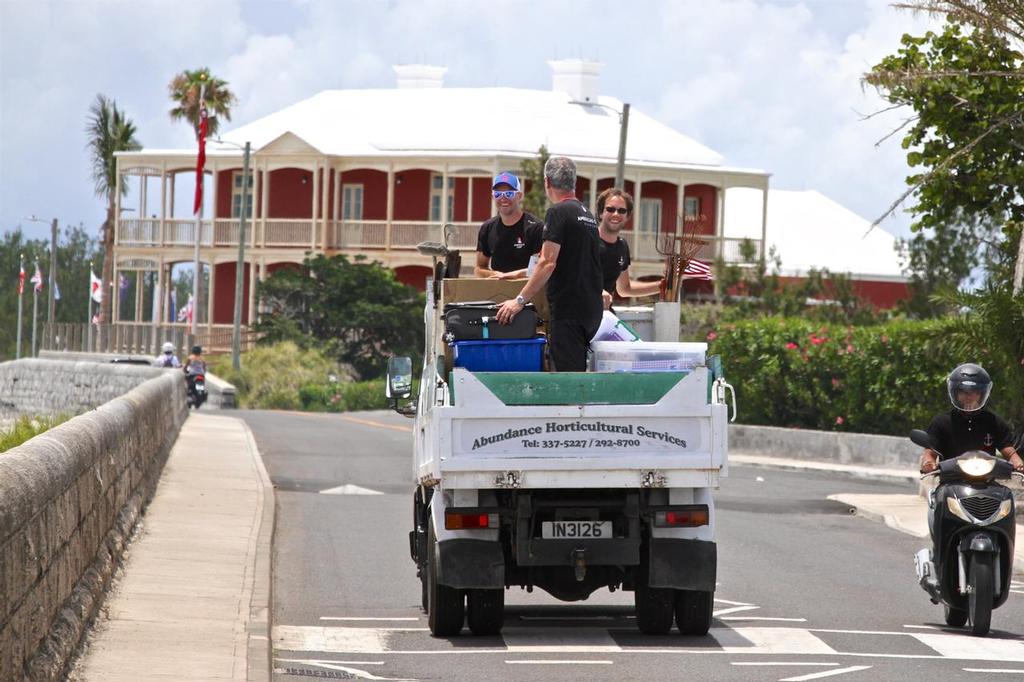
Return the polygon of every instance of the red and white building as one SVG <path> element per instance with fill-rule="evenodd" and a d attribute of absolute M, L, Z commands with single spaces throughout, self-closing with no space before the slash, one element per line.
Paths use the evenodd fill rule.
<path fill-rule="evenodd" d="M 251 180 L 244 274 L 243 324 L 256 316 L 253 282 L 276 269 L 299 263 L 310 253 L 362 255 L 394 269 L 399 279 L 422 289 L 431 263 L 414 249 L 421 240 L 439 240 L 443 223 L 456 224 L 456 245 L 465 252 L 464 268 L 471 269 L 479 224 L 494 214 L 489 182 L 499 170 L 518 172 L 522 160 L 535 157 L 542 143 L 552 154 L 573 157 L 578 167 L 577 194 L 593 208 L 598 193 L 614 184 L 622 101 L 599 93 L 599 64 L 580 60 L 552 61 L 553 87 L 548 91 L 508 88 L 443 88 L 444 68 L 420 65 L 395 66 L 399 86 L 393 89 L 325 91 L 222 135 L 228 144 L 207 143 L 206 207 L 200 232 L 200 257 L 212 273 L 203 308 L 213 312 L 203 322 L 208 333 L 232 324 L 242 192 L 242 144 L 251 142 Z M 629 117 L 624 183 L 638 204 L 631 228 L 624 236 L 632 243 L 634 276 L 662 273 L 662 258 L 657 252 L 659 234 L 696 228 L 704 240 L 700 258 L 738 261 L 740 241 L 751 237 L 760 253 L 765 240 L 769 173 L 725 166 L 721 155 L 633 108 Z M 175 184 L 193 187 L 196 149 L 144 150 L 118 154 L 118 173 L 132 189 L 118 210 L 115 250 L 117 271 L 155 272 L 159 300 L 144 309 L 141 283 L 134 317 L 113 320 L 124 324 L 168 321 L 170 272 L 174 264 L 192 262 L 197 224 L 188 201 L 175 201 Z M 760 197 L 760 212 L 739 237 L 727 236 L 723 224 L 725 191 L 731 188 L 753 188 Z"/>

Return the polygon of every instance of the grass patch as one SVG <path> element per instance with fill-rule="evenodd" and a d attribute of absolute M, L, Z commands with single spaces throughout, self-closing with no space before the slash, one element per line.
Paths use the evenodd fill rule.
<path fill-rule="evenodd" d="M 69 415 L 58 415 L 56 416 L 41 416 L 37 417 L 23 416 L 17 419 L 14 424 L 0 431 L 0 453 L 16 447 L 36 436 L 70 419 Z"/>

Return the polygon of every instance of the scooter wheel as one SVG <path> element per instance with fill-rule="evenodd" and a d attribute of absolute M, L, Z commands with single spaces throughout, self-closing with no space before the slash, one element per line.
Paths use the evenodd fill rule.
<path fill-rule="evenodd" d="M 968 612 L 964 609 L 960 609 L 946 605 L 944 605 L 944 615 L 946 624 L 953 627 L 962 627 L 967 623 L 968 617 Z"/>

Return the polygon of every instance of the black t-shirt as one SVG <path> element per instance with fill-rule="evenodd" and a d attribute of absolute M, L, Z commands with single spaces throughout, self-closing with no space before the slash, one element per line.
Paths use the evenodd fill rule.
<path fill-rule="evenodd" d="M 993 455 L 1014 443 L 1009 425 L 999 416 L 985 409 L 970 413 L 965 413 L 953 408 L 950 412 L 937 415 L 932 421 L 927 430 L 934 440 L 937 448 L 943 455 L 941 459 L 953 458 L 973 450 L 983 450 Z"/>
<path fill-rule="evenodd" d="M 547 284 L 547 297 L 554 317 L 562 319 L 591 320 L 601 317 L 603 309 L 602 293 L 602 277 L 597 222 L 587 208 L 577 199 L 570 199 L 559 202 L 547 210 L 542 239 L 561 245 L 555 268 Z"/>
<path fill-rule="evenodd" d="M 539 219 L 525 211 L 521 218 L 514 225 L 506 226 L 501 220 L 500 216 L 495 216 L 482 224 L 479 231 L 476 250 L 490 259 L 490 269 L 501 272 L 510 272 L 527 267 L 531 256 L 539 252 L 541 247 L 543 224 Z"/>
<path fill-rule="evenodd" d="M 603 286 L 604 291 L 614 295 L 616 290 L 616 283 L 621 273 L 629 268 L 631 261 L 629 247 L 626 241 L 618 236 L 615 243 L 609 243 L 603 239 L 599 239 L 602 270 Z"/>

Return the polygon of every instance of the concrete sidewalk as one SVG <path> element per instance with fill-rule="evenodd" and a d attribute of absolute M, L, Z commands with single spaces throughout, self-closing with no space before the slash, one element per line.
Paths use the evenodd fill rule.
<path fill-rule="evenodd" d="M 241 419 L 196 412 L 187 419 L 169 457 L 155 495 L 145 513 L 139 532 L 128 549 L 127 557 L 71 677 L 83 681 L 176 680 L 270 680 L 269 622 L 271 539 L 273 524 L 273 492 L 250 430 Z"/>
<path fill-rule="evenodd" d="M 838 494 L 829 496 L 830 499 L 844 503 L 855 509 L 859 516 L 882 523 L 894 529 L 922 538 L 929 537 L 927 521 L 927 500 L 917 494 Z M 848 475 L 863 478 L 915 482 L 920 481 L 920 475 L 915 471 L 811 461 L 807 460 L 736 453 L 729 453 L 730 465 L 743 466 L 754 466 L 798 470 L 809 470 Z M 1024 525 L 1017 524 L 1014 560 L 1014 574 L 1024 574 Z"/>

